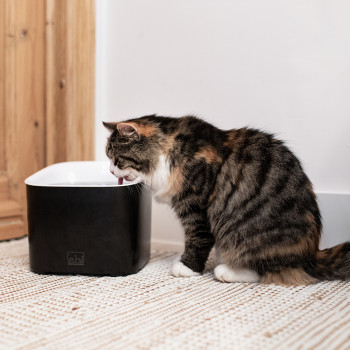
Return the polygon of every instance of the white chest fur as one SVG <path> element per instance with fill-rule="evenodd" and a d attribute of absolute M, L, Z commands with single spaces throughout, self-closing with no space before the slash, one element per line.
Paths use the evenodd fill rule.
<path fill-rule="evenodd" d="M 158 202 L 169 204 L 171 203 L 171 199 L 169 195 L 166 194 L 169 192 L 168 185 L 169 187 L 168 181 L 170 173 L 170 166 L 168 161 L 164 155 L 160 155 L 157 167 L 152 176 L 148 176 L 144 179 L 146 184 L 150 186 L 154 194 L 155 198 Z"/>

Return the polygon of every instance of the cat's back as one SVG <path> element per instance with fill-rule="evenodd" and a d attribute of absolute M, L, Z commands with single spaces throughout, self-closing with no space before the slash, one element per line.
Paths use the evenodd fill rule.
<path fill-rule="evenodd" d="M 287 146 L 271 134 L 255 129 L 243 128 L 226 131 L 224 146 L 228 153 L 227 159 L 223 164 L 216 180 L 216 192 L 209 211 L 211 218 L 212 224 L 216 231 L 221 231 L 229 221 L 233 230 L 241 232 L 242 235 L 258 233 L 267 228 L 273 228 L 282 225 L 292 226 L 297 225 L 305 226 L 309 224 L 308 221 L 313 220 L 318 228 L 314 231 L 319 232 L 321 227 L 319 211 L 311 183 L 305 173 L 299 160 Z"/>
<path fill-rule="evenodd" d="M 225 132 L 225 140 L 223 146 L 224 152 L 228 153 L 227 159 L 222 168 L 222 173 L 228 172 L 232 175 L 231 178 L 237 190 L 242 186 L 249 186 L 253 187 L 260 192 L 267 189 L 280 191 L 286 184 L 290 182 L 296 185 L 294 181 L 300 181 L 301 186 L 306 184 L 308 180 L 297 157 L 293 153 L 284 143 L 273 135 L 260 130 L 245 127 L 245 128 L 229 130 Z"/>

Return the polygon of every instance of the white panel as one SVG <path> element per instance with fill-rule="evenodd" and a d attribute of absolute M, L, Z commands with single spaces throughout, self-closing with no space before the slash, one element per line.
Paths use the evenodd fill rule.
<path fill-rule="evenodd" d="M 101 187 L 99 186 L 107 187 L 124 186 L 136 184 L 140 180 L 136 180 L 131 182 L 124 180 L 122 185 L 118 185 L 118 179 L 110 173 L 109 166 L 110 163 L 105 161 L 79 161 L 75 162 L 67 162 L 57 163 L 44 168 L 26 179 L 25 183 L 32 186 L 67 187 Z"/>

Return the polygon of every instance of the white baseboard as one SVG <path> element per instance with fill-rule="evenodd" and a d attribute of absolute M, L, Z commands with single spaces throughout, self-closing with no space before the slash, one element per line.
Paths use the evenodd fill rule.
<path fill-rule="evenodd" d="M 151 249 L 154 250 L 171 251 L 179 253 L 182 253 L 184 249 L 184 244 L 170 241 L 166 240 L 152 239 L 151 242 Z"/>
<path fill-rule="evenodd" d="M 323 229 L 323 233 L 321 237 L 320 245 L 321 249 L 328 248 L 347 241 L 350 241 L 350 194 L 326 193 L 317 193 L 318 201 L 322 217 Z"/>

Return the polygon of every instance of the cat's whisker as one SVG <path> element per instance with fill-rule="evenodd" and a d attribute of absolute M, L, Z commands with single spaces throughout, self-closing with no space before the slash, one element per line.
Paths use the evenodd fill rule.
<path fill-rule="evenodd" d="M 141 196 L 142 192 L 140 188 L 140 184 L 138 184 L 140 183 L 136 184 L 135 188 L 139 196 Z"/>
<path fill-rule="evenodd" d="M 139 184 L 141 188 L 142 189 L 146 189 L 144 190 L 150 191 L 151 190 L 150 186 L 149 186 L 142 181 L 139 183 Z"/>
<path fill-rule="evenodd" d="M 130 194 L 133 195 L 134 194 L 133 190 L 133 186 L 127 186 Z M 124 177 L 126 177 L 130 175 L 131 173 L 132 172 L 128 172 Z"/>

